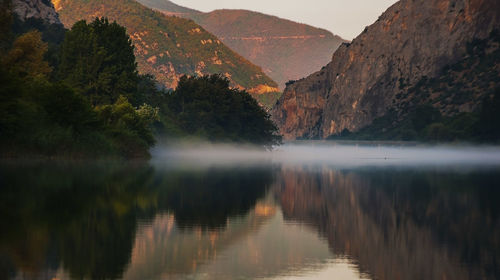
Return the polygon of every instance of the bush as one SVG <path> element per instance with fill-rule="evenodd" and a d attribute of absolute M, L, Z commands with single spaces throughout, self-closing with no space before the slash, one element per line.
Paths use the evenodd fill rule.
<path fill-rule="evenodd" d="M 108 105 L 104 105 L 96 107 L 96 111 L 101 121 L 105 126 L 106 132 L 111 138 L 120 152 L 128 157 L 140 157 L 148 154 L 148 150 L 155 142 L 150 127 L 151 122 L 156 119 L 157 109 L 148 106 L 144 106 L 137 110 L 129 103 L 126 97 L 120 96 L 114 104 Z"/>

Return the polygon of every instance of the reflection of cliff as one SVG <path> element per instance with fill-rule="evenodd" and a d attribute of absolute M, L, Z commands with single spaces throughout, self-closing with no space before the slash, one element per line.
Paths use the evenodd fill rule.
<path fill-rule="evenodd" d="M 485 189 L 492 186 L 497 178 L 486 179 L 481 175 L 476 178 L 469 178 L 464 175 L 436 176 L 432 174 L 417 174 L 379 170 L 375 172 L 341 172 L 325 169 L 321 172 L 310 172 L 310 170 L 285 170 L 277 183 L 275 193 L 282 206 L 286 218 L 311 224 L 328 239 L 330 246 L 334 253 L 347 256 L 359 263 L 360 269 L 368 273 L 377 279 L 494 279 L 499 277 L 499 269 L 496 264 L 499 259 L 499 248 L 500 224 L 498 220 L 498 208 L 491 208 L 488 202 L 499 199 L 498 191 L 493 191 L 494 197 L 487 198 L 475 192 L 479 188 L 488 193 Z M 475 183 L 478 178 L 483 178 L 481 189 Z M 485 208 L 480 208 L 479 200 Z M 455 184 L 465 180 L 462 185 Z"/>

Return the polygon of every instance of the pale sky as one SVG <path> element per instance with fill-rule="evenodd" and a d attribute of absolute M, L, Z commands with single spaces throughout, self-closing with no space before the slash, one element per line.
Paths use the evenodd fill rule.
<path fill-rule="evenodd" d="M 326 29 L 337 35 L 339 35 L 345 39 L 351 40 L 364 30 L 364 27 L 374 23 L 379 16 L 389 7 L 397 1 L 395 0 L 171 0 L 176 4 L 206 12 L 216 9 L 244 9 L 256 11 L 280 17 Z"/>

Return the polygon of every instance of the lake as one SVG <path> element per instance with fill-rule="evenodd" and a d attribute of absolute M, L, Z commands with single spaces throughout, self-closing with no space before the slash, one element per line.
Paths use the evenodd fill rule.
<path fill-rule="evenodd" d="M 424 146 L 415 144 L 302 142 L 284 145 L 272 152 L 222 145 L 180 145 L 173 148 L 155 148 L 149 162 L 88 161 L 20 161 L 0 163 L 0 279 L 500 279 L 500 147 Z"/>

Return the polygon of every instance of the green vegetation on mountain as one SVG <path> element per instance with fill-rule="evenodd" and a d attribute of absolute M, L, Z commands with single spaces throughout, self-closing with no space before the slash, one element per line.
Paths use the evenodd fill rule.
<path fill-rule="evenodd" d="M 279 84 L 282 89 L 287 81 L 300 79 L 318 70 L 330 61 L 334 51 L 345 41 L 339 37 L 326 30 L 298 23 L 288 20 L 256 12 L 245 10 L 217 10 L 205 13 L 179 6 L 167 0 L 137 0 L 148 7 L 161 11 L 166 14 L 173 14 L 181 17 L 190 18 L 207 30 L 217 36 L 222 42 L 253 63 L 262 67 L 264 72 Z"/>
<path fill-rule="evenodd" d="M 190 75 L 221 74 L 229 78 L 232 86 L 241 88 L 250 89 L 263 85 L 276 88 L 276 83 L 267 76 L 262 70 L 228 48 L 213 35 L 207 32 L 200 26 L 190 20 L 177 17 L 170 17 L 145 7 L 133 0 L 111 0 L 107 1 L 87 0 L 53 0 L 55 5 L 65 26 L 70 27 L 76 22 L 83 19 L 89 21 L 99 17 L 106 17 L 125 27 L 135 46 L 135 54 L 137 58 L 138 70 L 143 74 L 151 74 L 160 82 L 168 88 L 175 88 L 179 79 L 183 75 Z"/>
<path fill-rule="evenodd" d="M 482 40 L 477 39 L 467 44 L 467 54 L 457 62 L 443 68 L 441 75 L 431 79 L 424 77 L 416 84 L 398 94 L 396 98 L 399 105 L 392 108 L 384 116 L 374 120 L 372 124 L 354 133 L 345 130 L 341 134 L 330 137 L 336 139 L 389 140 L 451 141 L 496 142 L 500 141 L 500 131 L 498 127 L 500 120 L 500 69 L 500 32 L 494 30 L 488 39 Z M 401 89 L 406 88 L 405 81 L 401 80 L 400 85 Z M 482 100 L 482 102 L 474 102 L 474 100 Z"/>

